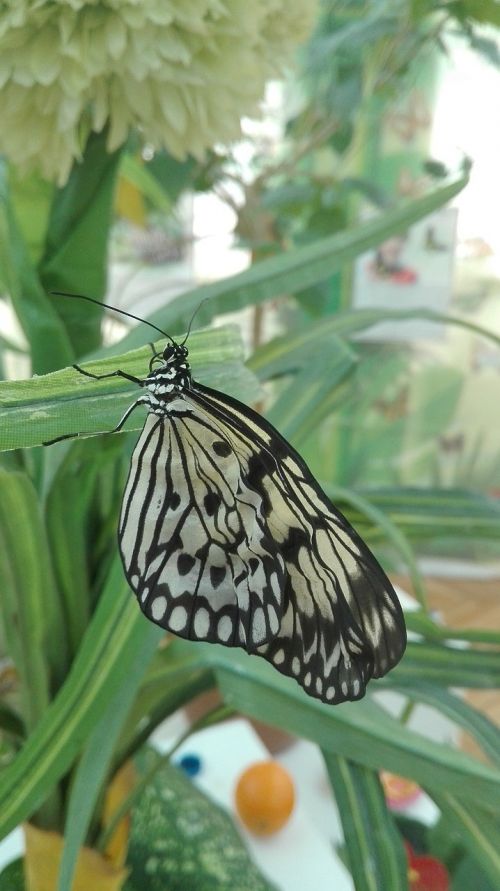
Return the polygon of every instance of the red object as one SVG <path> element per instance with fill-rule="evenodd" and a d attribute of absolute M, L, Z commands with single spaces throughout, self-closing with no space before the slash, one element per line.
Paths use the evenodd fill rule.
<path fill-rule="evenodd" d="M 414 284 L 418 280 L 418 276 L 416 272 L 412 269 L 408 267 L 403 267 L 393 273 L 390 277 L 391 281 L 398 284 Z"/>
<path fill-rule="evenodd" d="M 428 855 L 419 855 L 415 854 L 410 845 L 405 843 L 408 858 L 409 878 L 409 885 L 410 891 L 449 891 L 450 887 L 450 882 L 449 875 L 445 866 L 438 859 Z"/>

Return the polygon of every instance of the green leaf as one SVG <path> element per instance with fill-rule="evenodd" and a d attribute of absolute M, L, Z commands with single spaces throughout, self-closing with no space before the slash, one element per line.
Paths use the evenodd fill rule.
<path fill-rule="evenodd" d="M 429 615 L 420 610 L 409 612 L 406 617 L 407 626 L 409 630 L 413 631 L 432 642 L 454 641 L 484 643 L 500 645 L 500 631 L 493 631 L 478 629 L 466 629 L 454 630 L 433 621 Z"/>
<path fill-rule="evenodd" d="M 345 758 L 323 753 L 342 824 L 349 865 L 356 891 L 408 891 L 408 873 L 407 860 L 401 837 L 388 810 L 378 774 Z"/>
<path fill-rule="evenodd" d="M 23 858 L 19 858 L 10 863 L 0 874 L 0 891 L 25 891 L 24 870 L 24 863 Z"/>
<path fill-rule="evenodd" d="M 26 734 L 26 730 L 24 722 L 17 713 L 4 702 L 0 701 L 0 729 L 9 735 L 20 740 L 24 738 Z"/>
<path fill-rule="evenodd" d="M 94 808 L 100 796 L 125 719 L 143 675 L 151 659 L 152 653 L 163 632 L 156 626 L 148 624 L 135 650 L 129 654 L 126 673 L 122 676 L 120 685 L 113 698 L 113 707 L 102 715 L 93 728 L 82 755 L 78 762 L 71 788 L 66 816 L 65 839 L 58 880 L 58 891 L 64 891 L 71 886 L 80 848 L 84 843 Z"/>
<path fill-rule="evenodd" d="M 493 764 L 500 766 L 500 729 L 485 715 L 470 705 L 461 697 L 436 684 L 430 683 L 424 678 L 426 673 L 422 672 L 422 679 L 415 680 L 412 684 L 400 685 L 389 675 L 384 682 L 384 686 L 402 693 L 413 701 L 418 702 L 423 702 L 435 708 L 438 713 L 447 717 L 464 730 L 473 738 Z"/>
<path fill-rule="evenodd" d="M 436 794 L 433 788 L 431 793 L 443 815 L 454 833 L 459 837 L 467 851 L 476 861 L 484 872 L 491 880 L 495 888 L 500 887 L 500 854 L 498 841 L 500 837 L 500 822 L 498 814 L 494 815 L 478 805 L 472 804 L 461 796 L 450 793 Z"/>
<path fill-rule="evenodd" d="M 310 434 L 312 424 L 318 425 L 325 415 L 333 410 L 332 399 L 340 384 L 353 369 L 356 360 L 351 351 L 344 347 L 332 353 L 323 351 L 310 360 L 295 376 L 282 392 L 266 414 L 271 423 L 275 425 L 285 437 L 293 440 L 295 445 Z"/>
<path fill-rule="evenodd" d="M 187 325 L 193 312 L 198 309 L 197 320 L 201 323 L 209 321 L 214 315 L 257 304 L 284 293 L 293 294 L 315 283 L 326 279 L 360 254 L 384 240 L 392 234 L 402 230 L 444 204 L 461 191 L 468 181 L 465 174 L 422 198 L 404 204 L 357 227 L 262 261 L 241 273 L 184 293 L 150 316 L 148 320 L 168 331 Z M 148 336 L 144 329 L 136 328 L 130 332 L 122 342 L 120 348 L 130 349 L 144 343 Z M 116 347 L 107 348 L 106 354 L 117 352 Z M 373 324 L 380 319 L 375 315 Z"/>
<path fill-rule="evenodd" d="M 371 489 L 360 489 L 359 494 L 384 513 L 404 535 L 412 541 L 459 536 L 469 539 L 476 538 L 480 540 L 487 538 L 498 539 L 500 535 L 500 504 L 497 499 L 491 498 L 482 494 L 462 489 L 446 489 L 402 486 Z M 373 541 L 381 538 L 381 530 L 372 523 L 368 527 L 365 516 L 353 505 L 346 508 L 350 520 L 363 537 L 367 536 Z"/>
<path fill-rule="evenodd" d="M 31 348 L 32 367 L 38 373 L 47 372 L 60 365 L 66 365 L 73 361 L 74 354 L 62 322 L 44 293 L 35 269 L 30 260 L 27 247 L 13 211 L 4 167 L 0 167 L 0 279 L 7 290 L 20 323 Z"/>
<path fill-rule="evenodd" d="M 348 514 L 354 508 L 370 521 L 377 530 L 378 534 L 383 534 L 403 559 L 406 565 L 416 598 L 425 609 L 426 599 L 423 581 L 412 549 L 405 535 L 395 523 L 369 499 L 357 493 L 338 486 L 333 486 L 329 484 L 324 484 L 324 491 L 337 507 L 341 504 L 347 504 L 349 508 Z"/>
<path fill-rule="evenodd" d="M 143 617 L 125 582 L 119 558 L 116 557 L 98 605 L 67 679 L 14 761 L 3 770 L 0 791 L 0 837 L 4 836 L 20 822 L 30 817 L 80 753 L 89 734 L 103 715 L 113 707 L 114 699 L 122 684 L 124 669 L 144 646 L 151 634 L 151 626 Z"/>
<path fill-rule="evenodd" d="M 478 689 L 494 689 L 500 687 L 500 662 L 498 650 L 476 649 L 464 649 L 453 646 L 423 642 L 409 642 L 403 661 L 391 673 L 391 681 L 398 684 L 412 684 L 419 679 L 446 687 L 458 687 Z"/>
<path fill-rule="evenodd" d="M 47 222 L 55 186 L 35 173 L 21 175 L 15 165 L 9 164 L 10 195 L 12 203 L 12 208 L 27 248 L 30 260 L 35 267 L 43 251 L 45 243 Z"/>
<path fill-rule="evenodd" d="M 92 132 L 86 145 L 82 161 L 74 163 L 68 182 L 55 192 L 48 224 L 46 248 L 39 265 L 40 279 L 46 292 L 61 291 L 86 294 L 102 300 L 106 289 L 106 264 L 108 240 L 112 217 L 115 184 L 120 158 L 120 151 L 109 153 L 106 148 L 107 130 L 97 134 Z M 64 321 L 75 355 L 80 357 L 101 345 L 102 308 L 82 302 L 51 298 L 58 314 Z"/>
<path fill-rule="evenodd" d="M 284 677 L 262 660 L 236 650 L 229 651 L 216 645 L 196 644 L 176 640 L 171 643 L 165 656 L 165 673 L 169 658 L 179 658 L 194 651 L 197 661 L 213 674 L 225 702 L 242 713 L 317 743 L 324 751 L 347 758 L 374 770 L 387 769 L 413 779 L 419 784 L 437 790 L 460 795 L 484 806 L 500 810 L 500 770 L 483 764 L 459 751 L 432 741 L 402 725 L 367 697 L 361 702 L 346 703 L 336 707 L 326 705 L 306 695 L 292 679 Z M 405 666 L 406 655 L 400 665 Z M 372 682 L 373 690 L 378 685 Z"/>
<path fill-rule="evenodd" d="M 23 699 L 23 716 L 29 731 L 34 728 L 46 711 L 50 698 L 51 690 L 59 684 L 66 670 L 67 654 L 64 631 L 49 553 L 47 540 L 36 493 L 28 477 L 21 472 L 10 472 L 0 469 L 0 561 L 1 615 L 6 637 L 7 647 L 19 674 Z"/>
<path fill-rule="evenodd" d="M 173 765 L 165 765 L 146 789 L 134 811 L 127 864 L 131 868 L 130 881 L 135 888 L 151 891 L 206 891 L 272 891 L 273 886 L 263 877 L 252 863 L 230 816 L 207 798 Z M 146 769 L 153 762 L 156 754 L 148 752 L 145 761 Z"/>
<path fill-rule="evenodd" d="M 500 26 L 500 6 L 497 0 L 462 0 L 462 4 L 466 15 L 478 22 L 496 26 Z"/>
<path fill-rule="evenodd" d="M 127 409 L 138 397 L 137 386 L 118 378 L 96 381 L 86 378 L 73 368 L 30 380 L 0 383 L 0 450 L 39 445 L 60 435 L 77 432 L 90 435 L 113 429 Z M 246 399 L 257 396 L 258 385 L 253 376 L 241 365 L 242 347 L 239 331 L 233 325 L 208 331 L 194 332 L 190 335 L 190 358 L 194 374 L 204 383 L 216 388 L 221 388 L 240 398 Z M 120 356 L 93 362 L 84 366 L 93 373 L 103 374 L 120 368 L 133 375 L 144 377 L 147 373 L 151 352 L 151 348 L 142 348 Z M 144 421 L 144 410 L 132 414 L 124 429 L 129 430 L 142 428 Z M 156 350 L 165 346 L 165 342 L 156 345 Z"/>
<path fill-rule="evenodd" d="M 463 328 L 488 340 L 500 348 L 500 337 L 487 328 L 471 323 L 464 319 L 423 309 L 402 310 L 374 309 L 361 309 L 359 310 L 347 310 L 310 323 L 298 331 L 274 338 L 258 350 L 249 363 L 255 374 L 259 377 L 263 376 L 262 368 L 266 369 L 266 375 L 273 376 L 269 369 L 280 371 L 282 362 L 289 366 L 288 356 L 293 351 L 295 355 L 301 350 L 311 351 L 318 342 L 318 337 L 326 337 L 334 335 L 340 338 L 349 338 L 383 321 L 406 321 L 417 318 L 426 320 L 441 325 L 450 325 Z"/>

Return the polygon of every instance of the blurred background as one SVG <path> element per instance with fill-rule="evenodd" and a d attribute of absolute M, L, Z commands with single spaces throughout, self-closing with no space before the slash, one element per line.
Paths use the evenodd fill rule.
<path fill-rule="evenodd" d="M 499 889 L 500 867 L 495 850 L 500 817 L 494 807 L 500 748 L 500 442 L 497 407 L 500 403 L 500 121 L 495 109 L 500 87 L 500 9 L 495 0 L 328 0 L 251 8 L 193 1 L 191 5 L 118 3 L 30 4 L 0 12 L 0 374 L 1 473 L 0 578 L 2 582 L 0 752 L 5 771 L 5 805 L 13 808 L 4 832 L 23 820 L 73 839 L 73 855 L 84 842 L 98 849 L 104 787 L 156 728 L 162 752 L 205 715 L 230 706 L 237 718 L 224 737 L 193 737 L 189 744 L 208 761 L 200 789 L 232 811 L 214 752 L 225 743 L 248 754 L 232 766 L 235 777 L 252 758 L 277 756 L 303 788 L 301 871 L 288 856 L 298 841 L 247 842 L 266 878 L 251 876 L 241 888 L 335 887 L 365 891 Z M 97 605 L 124 587 L 113 568 L 116 516 L 134 436 L 94 438 L 44 451 L 36 445 L 67 432 L 112 430 L 134 389 L 105 387 L 85 399 L 72 371 L 43 378 L 82 359 L 110 371 L 133 348 L 133 373 L 144 376 L 151 332 L 116 312 L 51 294 L 54 290 L 88 295 L 182 335 L 196 310 L 190 344 L 196 377 L 259 408 L 298 449 L 327 493 L 365 537 L 397 585 L 408 613 L 411 644 L 402 666 L 376 688 L 373 703 L 409 734 L 401 758 L 382 748 L 374 759 L 364 738 L 351 778 L 366 825 L 358 837 L 341 810 L 349 797 L 338 766 L 348 752 L 333 750 L 322 765 L 320 723 L 305 710 L 298 723 L 273 710 L 249 670 L 249 701 L 228 692 L 208 659 L 202 681 L 185 678 L 170 699 L 163 694 L 182 643 L 156 652 L 157 639 L 147 644 L 101 773 L 93 778 L 94 798 L 80 804 L 82 753 L 106 726 L 95 687 L 95 713 L 85 713 L 59 777 L 51 773 L 59 755 L 40 728 L 45 711 L 65 721 L 61 694 L 70 688 L 82 645 L 98 646 Z M 391 808 L 388 776 L 377 792 L 388 805 L 385 840 L 371 838 L 373 777 L 393 769 L 416 786 Z M 43 792 L 28 785 L 16 804 L 16 769 L 28 744 L 45 765 Z M 131 887 L 143 887 L 144 831 L 136 830 Z M 154 888 L 224 888 L 223 879 L 176 886 L 171 874 Z M 118 673 L 124 651 L 110 622 L 110 650 Z M 364 839 L 378 868 L 355 866 Z M 429 877 L 418 857 L 445 864 Z M 66 641 L 57 659 L 50 648 L 55 633 Z M 481 800 L 481 782 L 490 783 L 492 801 Z M 438 774 L 456 756 L 456 774 Z M 325 820 L 310 832 L 318 807 Z M 319 852 L 313 846 L 331 819 Z M 74 816 L 87 806 L 86 825 Z M 331 724 L 339 740 L 347 729 Z M 27 872 L 27 889 L 39 888 Z"/>

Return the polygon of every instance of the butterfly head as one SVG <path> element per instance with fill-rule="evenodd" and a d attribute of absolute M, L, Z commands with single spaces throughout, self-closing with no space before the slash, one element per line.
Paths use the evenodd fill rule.
<path fill-rule="evenodd" d="M 184 344 L 179 344 L 173 341 L 167 345 L 163 352 L 162 357 L 166 365 L 170 367 L 173 365 L 178 368 L 181 367 L 185 369 L 189 369 L 189 363 L 187 362 L 188 350 Z"/>
<path fill-rule="evenodd" d="M 170 400 L 173 396 L 182 392 L 185 388 L 189 388 L 191 383 L 190 365 L 187 359 L 188 355 L 188 348 L 183 344 L 179 344 L 172 340 L 165 348 L 162 353 L 154 356 L 150 365 L 150 372 L 145 382 L 150 394 L 150 400 L 153 410 L 166 400 Z M 152 364 L 155 360 L 162 363 L 159 367 L 153 369 Z"/>

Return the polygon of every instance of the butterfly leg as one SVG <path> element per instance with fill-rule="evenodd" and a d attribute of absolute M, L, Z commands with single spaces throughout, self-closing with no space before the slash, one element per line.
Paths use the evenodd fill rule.
<path fill-rule="evenodd" d="M 101 435 L 105 433 L 113 434 L 120 431 L 128 418 L 139 404 L 143 404 L 147 402 L 147 398 L 141 397 L 128 408 L 114 429 L 110 430 L 87 433 L 79 432 L 75 433 L 65 434 L 48 441 L 41 443 L 45 446 L 49 446 L 61 441 L 69 439 L 92 435 Z"/>
<path fill-rule="evenodd" d="M 72 367 L 76 369 L 81 374 L 96 380 L 101 380 L 116 377 L 120 377 L 142 386 L 144 384 L 143 380 L 118 369 L 112 372 L 99 375 L 94 374 L 85 370 L 75 363 Z"/>

